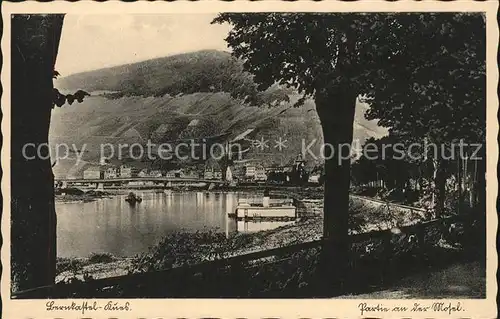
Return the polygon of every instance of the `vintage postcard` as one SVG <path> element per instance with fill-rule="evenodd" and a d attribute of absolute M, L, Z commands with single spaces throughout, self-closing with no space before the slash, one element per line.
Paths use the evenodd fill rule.
<path fill-rule="evenodd" d="M 2 3 L 2 136 L 2 298 L 4 318 L 496 318 L 497 146 L 498 25 L 496 1 L 418 2 L 262 1 L 134 2 Z"/>

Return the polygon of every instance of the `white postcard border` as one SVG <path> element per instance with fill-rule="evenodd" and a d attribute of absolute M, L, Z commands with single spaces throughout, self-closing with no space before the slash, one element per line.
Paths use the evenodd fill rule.
<path fill-rule="evenodd" d="M 126 3 L 115 1 L 109 1 L 104 3 L 85 1 L 74 3 L 62 1 L 55 1 L 50 3 L 31 2 L 13 3 L 2 3 L 2 15 L 5 31 L 2 38 L 3 63 L 1 77 L 3 92 L 1 103 L 3 116 L 1 125 L 3 137 L 1 160 L 3 175 L 1 184 L 3 199 L 2 230 L 3 243 L 1 255 L 3 269 L 1 290 L 4 318 L 244 318 L 349 318 L 372 317 L 395 318 L 407 317 L 416 318 L 461 318 L 465 317 L 482 318 L 495 318 L 497 313 L 496 300 L 497 288 L 496 275 L 497 267 L 496 234 L 498 222 L 496 210 L 496 201 L 498 189 L 497 177 L 498 149 L 497 139 L 498 133 L 497 111 L 498 107 L 497 85 L 498 81 L 497 53 L 499 32 L 496 17 L 498 6 L 496 1 L 477 2 L 471 1 L 440 2 L 434 1 L 400 1 L 396 2 L 376 1 L 345 2 L 329 1 L 316 2 L 306 1 L 287 2 L 271 1 L 260 1 L 256 2 L 240 1 L 231 2 L 213 1 L 142 2 Z M 116 299 L 122 303 L 129 300 L 131 312 L 105 311 L 87 312 L 83 315 L 78 312 L 47 312 L 45 306 L 48 300 L 10 300 L 10 162 L 10 29 L 10 13 L 69 13 L 88 14 L 177 13 L 209 13 L 225 11 L 291 11 L 314 12 L 373 12 L 404 11 L 409 12 L 448 11 L 481 11 L 486 13 L 487 19 L 487 207 L 487 299 L 447 300 L 439 300 L 454 303 L 460 301 L 465 311 L 453 314 L 408 312 L 370 313 L 361 316 L 358 306 L 362 301 L 373 305 L 382 304 L 388 307 L 401 306 L 412 307 L 414 303 L 429 304 L 434 300 L 391 300 L 295 299 L 291 300 L 275 299 L 262 300 L 212 299 Z M 81 302 L 86 300 L 58 300 L 62 303 Z M 105 304 L 108 300 L 96 300 L 101 304 Z M 91 304 L 95 299 L 87 299 Z"/>

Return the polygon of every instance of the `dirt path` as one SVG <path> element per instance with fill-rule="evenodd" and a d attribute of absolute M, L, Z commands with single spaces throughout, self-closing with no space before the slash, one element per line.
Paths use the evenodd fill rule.
<path fill-rule="evenodd" d="M 485 267 L 478 262 L 469 262 L 465 263 L 457 263 L 440 270 L 416 274 L 403 278 L 389 288 L 365 294 L 343 296 L 338 298 L 353 299 L 423 299 L 450 298 L 454 299 L 465 298 L 485 298 L 484 294 L 486 285 L 486 278 Z"/>

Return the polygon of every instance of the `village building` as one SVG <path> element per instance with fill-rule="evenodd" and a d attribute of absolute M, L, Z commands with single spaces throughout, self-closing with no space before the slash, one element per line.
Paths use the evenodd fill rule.
<path fill-rule="evenodd" d="M 162 171 L 160 170 L 153 170 L 145 168 L 140 171 L 137 176 L 140 177 L 144 178 L 151 177 L 162 177 L 163 175 Z"/>
<path fill-rule="evenodd" d="M 268 174 L 272 172 L 275 173 L 283 173 L 285 170 L 286 169 L 282 166 L 272 166 L 268 168 L 266 168 L 266 173 Z"/>
<path fill-rule="evenodd" d="M 222 171 L 219 169 L 214 169 L 213 174 L 213 179 L 220 180 L 222 179 Z"/>
<path fill-rule="evenodd" d="M 204 173 L 204 179 L 212 179 L 214 178 L 214 174 L 213 170 L 205 170 Z"/>
<path fill-rule="evenodd" d="M 119 176 L 119 169 L 114 167 L 108 167 L 104 172 L 104 179 L 111 179 L 118 178 Z"/>
<path fill-rule="evenodd" d="M 176 171 L 174 170 L 170 170 L 172 171 L 167 171 L 165 175 L 166 178 L 174 178 L 177 176 L 175 175 Z"/>
<path fill-rule="evenodd" d="M 138 173 L 138 177 L 148 177 L 149 173 L 149 170 L 147 169 L 143 169 Z"/>
<path fill-rule="evenodd" d="M 83 172 L 83 178 L 86 179 L 103 179 L 104 177 L 104 170 L 99 166 L 92 166 L 88 168 Z"/>
<path fill-rule="evenodd" d="M 221 170 L 218 162 L 212 159 L 208 159 L 206 163 L 205 164 L 205 169 L 203 173 L 204 179 L 222 179 L 222 172 Z"/>
<path fill-rule="evenodd" d="M 255 167 L 254 180 L 257 181 L 265 181 L 267 180 L 267 176 L 266 171 L 264 167 L 258 166 L 259 167 Z"/>
<path fill-rule="evenodd" d="M 183 169 L 178 169 L 176 170 L 171 170 L 166 172 L 165 176 L 168 178 L 184 178 L 188 177 L 186 173 Z"/>
<path fill-rule="evenodd" d="M 196 179 L 200 178 L 200 173 L 198 171 L 194 170 L 189 170 L 191 171 L 182 171 L 182 178 L 185 178 Z"/>
<path fill-rule="evenodd" d="M 161 170 L 151 170 L 149 173 L 149 177 L 162 177 L 163 175 Z"/>
<path fill-rule="evenodd" d="M 119 177 L 126 178 L 136 177 L 137 175 L 137 171 L 135 168 L 125 165 L 121 165 L 119 171 Z"/>
<path fill-rule="evenodd" d="M 240 165 L 235 165 L 232 170 L 232 173 L 233 179 L 243 180 L 245 177 L 245 167 Z"/>
<path fill-rule="evenodd" d="M 185 178 L 185 174 L 186 175 L 184 170 L 182 169 L 178 169 L 176 170 L 172 170 L 171 173 L 172 173 L 174 178 Z"/>
<path fill-rule="evenodd" d="M 308 182 L 314 184 L 319 184 L 320 176 L 319 174 L 315 175 L 310 175 L 308 179 Z"/>
<path fill-rule="evenodd" d="M 255 177 L 255 173 L 256 169 L 255 166 L 251 165 L 247 165 L 246 167 L 245 165 L 245 177 L 248 178 L 253 178 Z"/>
<path fill-rule="evenodd" d="M 233 176 L 231 168 L 228 166 L 226 170 L 225 180 L 229 182 L 232 182 L 233 180 Z"/>

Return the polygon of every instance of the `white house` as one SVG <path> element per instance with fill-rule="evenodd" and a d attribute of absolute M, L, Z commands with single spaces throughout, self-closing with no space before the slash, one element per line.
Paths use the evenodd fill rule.
<path fill-rule="evenodd" d="M 245 168 L 245 177 L 248 178 L 254 178 L 255 176 L 255 168 L 256 170 L 255 166 L 249 165 L 248 164 Z"/>
<path fill-rule="evenodd" d="M 103 179 L 104 177 L 104 171 L 101 167 L 97 166 L 93 166 L 88 168 L 83 172 L 83 178 L 86 179 Z"/>
<path fill-rule="evenodd" d="M 121 165 L 119 173 L 120 177 L 128 178 L 137 176 L 136 175 L 136 170 L 133 168 L 125 165 Z"/>
<path fill-rule="evenodd" d="M 310 175 L 308 179 L 308 182 L 311 183 L 315 184 L 319 184 L 319 181 L 320 175 Z"/>
<path fill-rule="evenodd" d="M 266 181 L 267 179 L 267 177 L 265 169 L 262 167 L 257 167 L 255 168 L 254 179 L 257 181 Z"/>
<path fill-rule="evenodd" d="M 174 178 L 176 177 L 175 173 L 176 175 L 176 171 L 175 170 L 171 170 L 171 171 L 166 172 L 166 177 L 169 178 Z"/>
<path fill-rule="evenodd" d="M 147 169 L 142 169 L 138 174 L 139 177 L 147 177 L 148 175 L 149 174 Z"/>

